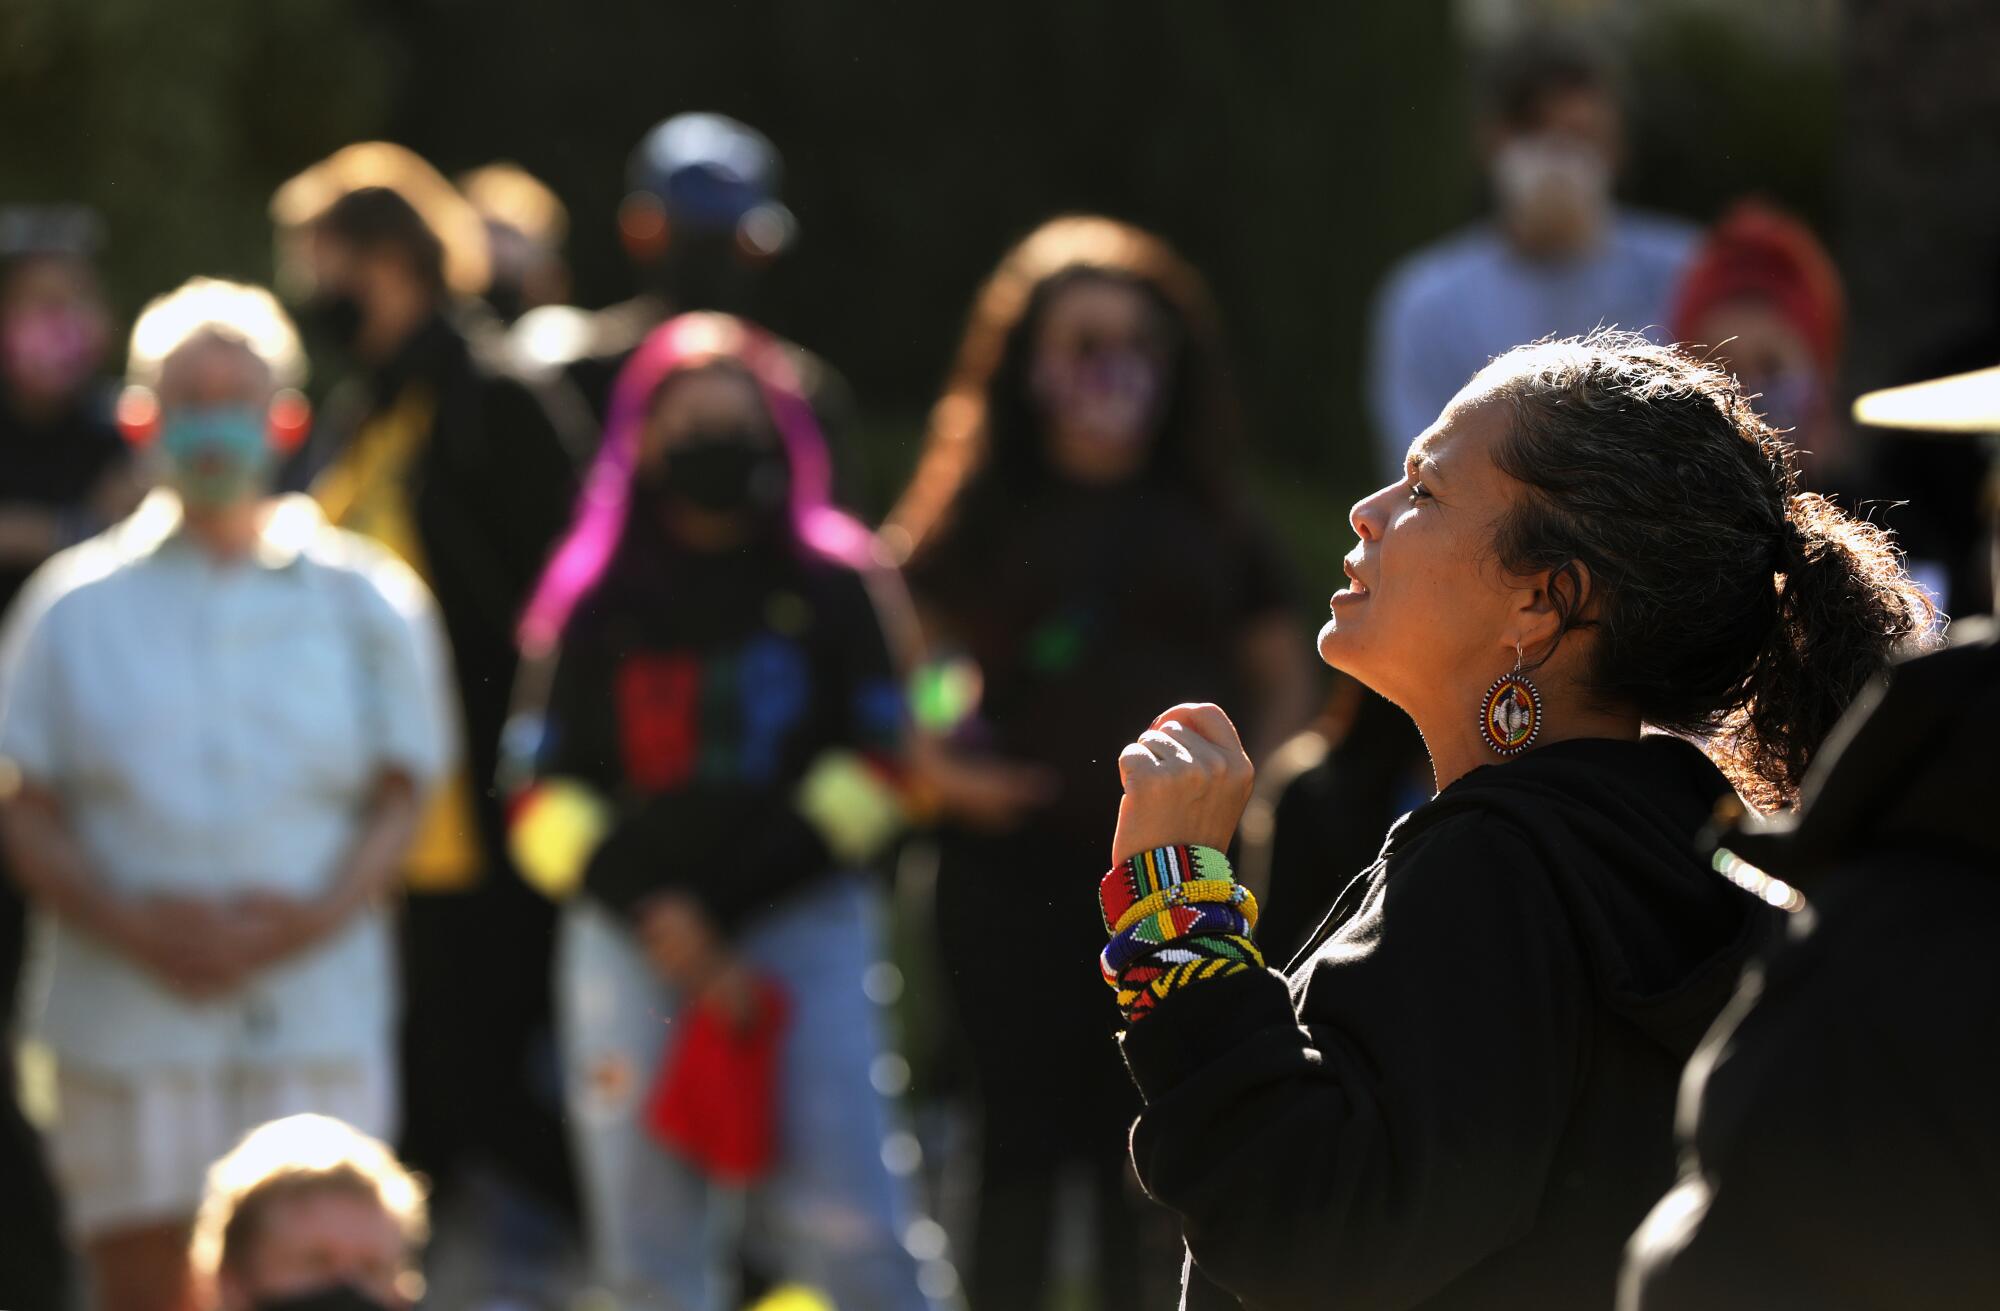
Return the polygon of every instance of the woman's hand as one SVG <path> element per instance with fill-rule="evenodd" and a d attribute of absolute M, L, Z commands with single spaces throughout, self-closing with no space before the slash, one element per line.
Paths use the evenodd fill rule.
<path fill-rule="evenodd" d="M 987 833 L 1006 833 L 1019 827 L 1036 811 L 1044 808 L 1059 797 L 1060 781 L 1055 772 L 1041 765 L 968 755 L 927 735 L 919 735 L 912 745 L 910 761 L 917 778 L 934 797 L 940 809 L 971 829 Z"/>
<path fill-rule="evenodd" d="M 1255 771 L 1233 724 L 1220 707 L 1210 704 L 1181 704 L 1156 717 L 1149 729 L 1120 753 L 1118 764 L 1124 789 L 1113 846 L 1114 864 L 1155 847 L 1180 843 L 1224 849 L 1229 845 L 1251 794 Z"/>
<path fill-rule="evenodd" d="M 657 972 L 686 998 L 693 999 L 725 969 L 729 959 L 721 937 L 692 894 L 673 890 L 649 897 L 637 910 L 638 935 L 647 957 Z"/>
<path fill-rule="evenodd" d="M 708 1001 L 718 1005 L 736 1026 L 745 1027 L 755 1018 L 755 994 L 749 969 L 729 949 L 693 896 L 682 892 L 664 892 L 649 899 L 638 910 L 638 929 L 641 942 L 655 970 L 679 992 L 684 1002 Z"/>
<path fill-rule="evenodd" d="M 234 913 L 218 899 L 165 894 L 108 900 L 93 926 L 95 931 L 130 961 L 143 968 L 176 993 L 189 1001 L 208 1001 L 237 990 L 255 968 L 237 937 Z"/>
<path fill-rule="evenodd" d="M 242 894 L 228 903 L 237 947 L 253 972 L 276 965 L 321 943 L 345 923 L 352 910 L 327 898 L 299 898 L 260 891 Z"/>

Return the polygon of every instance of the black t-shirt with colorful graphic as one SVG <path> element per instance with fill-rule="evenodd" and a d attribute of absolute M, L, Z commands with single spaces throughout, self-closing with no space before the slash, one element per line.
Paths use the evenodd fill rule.
<path fill-rule="evenodd" d="M 809 768 L 830 751 L 893 758 L 904 721 L 901 698 L 874 606 L 858 573 L 829 562 L 805 559 L 782 543 L 723 553 L 675 552 L 649 567 L 614 568 L 570 623 L 552 675 L 535 773 L 587 783 L 610 799 L 617 819 L 584 873 L 583 891 L 623 911 L 665 887 L 690 890 L 726 930 L 739 925 L 833 866 L 825 844 L 793 807 L 793 794 Z"/>

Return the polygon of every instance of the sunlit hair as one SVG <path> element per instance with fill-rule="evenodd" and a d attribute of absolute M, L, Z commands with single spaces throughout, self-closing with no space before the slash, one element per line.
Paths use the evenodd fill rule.
<path fill-rule="evenodd" d="M 306 379 L 307 363 L 296 328 L 276 298 L 265 288 L 199 276 L 145 305 L 131 332 L 128 366 L 128 382 L 157 389 L 164 363 L 187 344 L 203 337 L 243 346 L 269 369 L 274 388 L 298 387 Z"/>
<path fill-rule="evenodd" d="M 746 321 L 722 313 L 698 312 L 676 316 L 651 332 L 622 369 L 614 386 L 602 444 L 586 479 L 570 530 L 555 551 L 525 611 L 518 634 L 524 653 L 543 655 L 557 643 L 579 603 L 607 573 L 624 540 L 644 428 L 663 387 L 680 373 L 720 365 L 740 368 L 755 382 L 790 468 L 790 504 L 786 524 L 797 545 L 806 552 L 859 568 L 873 561 L 873 539 L 865 527 L 830 503 L 831 465 L 822 434 L 782 343 Z"/>
<path fill-rule="evenodd" d="M 220 1270 L 240 1268 L 257 1239 L 270 1205 L 278 1200 L 323 1192 L 340 1192 L 372 1199 L 397 1223 L 411 1252 L 418 1250 L 429 1237 L 426 1191 L 421 1181 L 400 1163 L 385 1144 L 338 1119 L 318 1114 L 299 1114 L 273 1121 L 254 1129 L 210 1167 L 191 1240 L 190 1262 L 198 1277 L 211 1280 Z"/>
<path fill-rule="evenodd" d="M 411 206 L 443 248 L 442 276 L 449 290 L 462 295 L 478 295 L 490 282 L 490 262 L 486 230 L 478 211 L 434 166 L 408 148 L 390 142 L 370 141 L 346 146 L 283 183 L 274 194 L 269 209 L 274 223 L 284 232 L 310 228 L 349 193 L 377 187 L 393 191 Z"/>
<path fill-rule="evenodd" d="M 1205 499 L 1219 499 L 1226 489 L 1227 456 L 1237 437 L 1238 418 L 1222 354 L 1217 319 L 1207 287 L 1198 272 L 1159 237 L 1128 224 L 1100 216 L 1067 216 L 1048 221 L 1010 250 L 977 295 L 944 393 L 933 409 L 922 456 L 909 487 L 888 518 L 884 539 L 899 556 L 913 556 L 972 500 L 1030 490 L 1049 478 L 1041 425 L 1028 386 L 1037 331 L 1054 294 L 1080 280 L 1100 277 L 1137 286 L 1162 310 L 1177 344 L 1162 425 L 1153 449 L 1154 469 Z"/>
<path fill-rule="evenodd" d="M 568 213 L 562 202 L 548 186 L 513 162 L 504 161 L 490 164 L 461 175 L 458 180 L 459 189 L 485 220 L 506 226 L 548 246 L 560 246 L 568 231 Z"/>
<path fill-rule="evenodd" d="M 1494 552 L 1501 567 L 1518 577 L 1550 573 L 1549 596 L 1563 635 L 1582 629 L 1595 634 L 1587 690 L 1603 703 L 1636 711 L 1647 724 L 1702 740 L 1745 799 L 1764 808 L 1789 804 L 1813 754 L 1851 701 L 1898 656 L 1929 640 L 1936 612 L 1928 595 L 1906 575 L 1889 535 L 1816 494 L 1800 493 L 1793 454 L 1723 370 L 1630 332 L 1603 331 L 1516 348 L 1492 362 L 1467 389 L 1469 402 L 1503 406 L 1511 425 L 1494 450 L 1494 465 L 1527 488 L 1495 529 Z"/>

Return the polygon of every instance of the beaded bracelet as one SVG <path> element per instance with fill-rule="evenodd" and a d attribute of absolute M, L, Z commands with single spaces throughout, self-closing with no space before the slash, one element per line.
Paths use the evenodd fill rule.
<path fill-rule="evenodd" d="M 1208 959 L 1209 953 L 1201 950 L 1196 939 L 1181 939 L 1160 947 L 1155 947 L 1143 953 L 1120 972 L 1110 970 L 1100 954 L 1100 975 L 1114 991 L 1146 982 L 1170 966 L 1192 960 Z M 1205 942 L 1239 935 L 1205 934 L 1198 941 Z"/>
<path fill-rule="evenodd" d="M 1167 888 L 1208 881 L 1233 881 L 1233 872 L 1226 856 L 1212 847 L 1177 845 L 1150 849 L 1119 863 L 1101 878 L 1099 893 L 1100 908 L 1106 933 L 1115 933 L 1128 911 Z"/>
<path fill-rule="evenodd" d="M 1140 991 L 1150 994 L 1156 1001 L 1192 983 L 1237 974 L 1252 968 L 1249 963 L 1224 956 L 1176 965 L 1146 983 Z"/>
<path fill-rule="evenodd" d="M 1238 908 L 1254 927 L 1257 915 L 1255 898 L 1240 884 L 1228 880 L 1214 879 L 1174 885 L 1152 894 L 1129 907 L 1112 926 L 1112 933 L 1122 933 L 1136 923 L 1170 910 L 1194 905 L 1221 904 Z"/>
<path fill-rule="evenodd" d="M 1175 908 L 1137 921 L 1109 941 L 1100 955 L 1100 972 L 1106 979 L 1115 982 L 1128 967 L 1165 945 L 1204 934 L 1247 935 L 1251 926 L 1240 911 L 1226 904 L 1209 903 Z"/>
<path fill-rule="evenodd" d="M 1124 969 L 1114 969 L 1107 952 L 1098 954 L 1098 974 L 1111 989 L 1137 986 L 1171 965 L 1183 965 L 1189 961 L 1204 961 L 1223 955 L 1264 968 L 1264 955 L 1247 933 L 1207 932 L 1180 937 L 1157 947 L 1147 947 L 1129 959 L 1124 959 Z"/>
<path fill-rule="evenodd" d="M 1177 966 L 1135 991 L 1130 1002 L 1126 1002 L 1121 992 L 1120 1004 L 1128 1024 L 1136 1024 L 1174 992 L 1196 983 L 1247 972 L 1252 966 L 1240 961 L 1216 958 L 1206 961 L 1192 962 Z"/>
<path fill-rule="evenodd" d="M 1145 998 L 1148 1009 L 1160 999 L 1192 982 L 1228 976 L 1252 968 L 1245 963 L 1218 957 L 1190 962 L 1171 968 L 1152 979 L 1119 992 L 1117 999 L 1121 1009 L 1130 1011 Z"/>

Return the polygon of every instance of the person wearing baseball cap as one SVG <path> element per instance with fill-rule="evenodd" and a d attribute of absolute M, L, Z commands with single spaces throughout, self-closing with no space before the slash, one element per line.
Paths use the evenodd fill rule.
<path fill-rule="evenodd" d="M 2000 926 L 2000 830 L 1992 822 L 1993 743 L 2000 738 L 2000 642 L 1990 618 L 1954 623 L 1948 648 L 1906 662 L 1853 707 L 1808 775 L 1796 810 L 1773 820 L 1739 819 L 1719 832 L 1714 867 L 1791 913 L 1784 941 L 1746 972 L 1735 997 L 1688 1065 L 1681 1094 L 1681 1178 L 1633 1237 L 1618 1302 L 1623 1311 L 1779 1306 L 1972 1308 L 1999 1305 L 2000 1127 L 1990 1109 L 2000 1034 L 2000 967 L 1990 945 Z M 1853 406 L 1857 423 L 2000 446 L 2000 366 L 1865 394 Z M 1992 530 L 1996 483 L 1989 472 L 1984 507 Z"/>
<path fill-rule="evenodd" d="M 524 315 L 511 334 L 515 354 L 531 368 L 560 370 L 601 423 L 607 413 L 613 380 L 644 337 L 674 314 L 698 309 L 753 316 L 763 275 L 795 246 L 800 225 L 779 197 L 783 176 L 783 158 L 764 133 L 718 112 L 688 112 L 665 119 L 647 132 L 628 158 L 625 198 L 617 211 L 618 237 L 641 286 L 635 297 L 590 313 L 570 306 L 546 306 Z M 819 424 L 835 448 L 852 406 L 844 380 L 822 360 L 792 343 L 785 344 Z"/>

